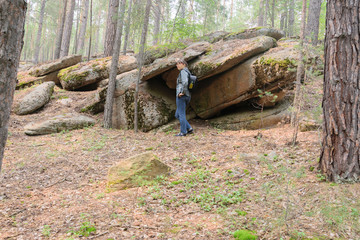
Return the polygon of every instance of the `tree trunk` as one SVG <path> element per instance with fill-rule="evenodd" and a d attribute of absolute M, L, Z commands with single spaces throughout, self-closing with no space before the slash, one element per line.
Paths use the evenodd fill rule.
<path fill-rule="evenodd" d="M 93 19 L 92 21 L 93 16 L 92 18 L 93 6 L 93 0 L 90 0 L 90 20 L 89 18 L 90 26 L 89 40 L 88 53 L 88 59 L 86 60 L 90 61 L 91 53 L 92 43 L 92 39 L 93 25 L 92 23 Z"/>
<path fill-rule="evenodd" d="M 359 150 L 360 134 L 360 118 L 359 114 L 360 110 L 359 100 L 360 92 L 359 88 L 360 82 L 360 67 L 359 62 L 360 56 L 359 52 L 360 46 L 359 37 L 360 21 L 359 16 L 360 8 L 359 1 L 343 0 L 327 0 L 325 50 L 325 63 L 323 109 L 324 120 L 323 129 L 322 149 L 319 164 L 322 171 L 326 176 L 328 180 L 337 182 L 348 181 L 359 181 L 360 171 L 360 154 Z"/>
<path fill-rule="evenodd" d="M 63 0 L 63 8 L 61 8 L 61 11 L 59 15 L 58 23 L 58 27 L 56 40 L 54 58 L 56 59 L 60 58 L 61 46 L 63 33 L 65 22 L 67 7 L 67 0 Z"/>
<path fill-rule="evenodd" d="M 301 79 L 303 75 L 304 77 L 304 61 L 303 63 L 304 53 L 303 44 L 304 40 L 305 24 L 306 14 L 307 0 L 303 0 L 302 11 L 301 25 L 300 34 L 300 47 L 299 62 L 297 68 L 296 79 L 296 83 L 294 101 L 294 110 L 291 117 L 291 124 L 294 128 L 294 131 L 292 143 L 293 147 L 296 143 L 297 135 L 298 131 L 299 119 L 299 115 L 301 108 L 302 97 L 301 88 Z"/>
<path fill-rule="evenodd" d="M 82 0 L 81 14 L 80 17 L 80 30 L 78 40 L 78 48 L 77 46 L 78 51 L 82 54 L 84 53 L 85 37 L 87 24 L 88 19 L 89 5 L 89 0 Z"/>
<path fill-rule="evenodd" d="M 74 40 L 73 45 L 73 53 L 76 54 L 78 50 L 78 46 L 79 28 L 80 15 L 81 1 L 79 0 L 75 0 L 75 2 L 74 15 L 76 11 L 76 15 L 75 22 L 76 20 L 75 36 L 73 40 Z"/>
<path fill-rule="evenodd" d="M 112 122 L 113 104 L 115 88 L 115 83 L 118 70 L 118 64 L 121 46 L 121 42 L 123 27 L 126 0 L 121 0 L 120 13 L 120 15 L 118 19 L 117 26 L 115 42 L 110 71 L 109 81 L 108 86 L 105 106 L 104 113 L 104 128 L 111 128 L 112 126 Z"/>
<path fill-rule="evenodd" d="M 264 22 L 264 26 L 267 26 L 267 22 L 269 10 L 269 0 L 266 0 L 265 7 Z"/>
<path fill-rule="evenodd" d="M 38 64 L 39 60 L 39 55 L 41 43 L 41 38 L 43 26 L 43 23 L 45 10 L 46 1 L 48 0 L 42 0 L 41 5 L 39 17 L 38 29 L 35 43 L 34 58 L 34 60 L 33 60 L 35 64 Z"/>
<path fill-rule="evenodd" d="M 104 46 L 104 54 L 107 58 L 107 56 L 111 56 L 113 53 L 113 49 L 115 38 L 117 26 L 118 18 L 117 20 L 119 5 L 119 0 L 110 0 L 109 3 L 108 14 L 106 26 L 106 30 Z"/>
<path fill-rule="evenodd" d="M 260 26 L 264 26 L 264 10 L 263 12 L 264 6 L 264 0 L 260 0 L 259 7 L 259 12 L 258 21 L 257 25 Z"/>
<path fill-rule="evenodd" d="M 123 49 L 123 54 L 125 55 L 127 51 L 128 42 L 130 30 L 131 20 L 132 8 L 132 4 L 133 0 L 129 0 L 128 15 L 127 14 L 126 26 L 124 42 Z M 160 1 L 162 0 L 158 0 Z"/>
<path fill-rule="evenodd" d="M 75 0 L 67 0 L 69 1 L 68 4 L 70 7 L 67 12 L 66 15 L 66 17 L 64 29 L 61 46 L 60 57 L 64 57 L 68 55 L 70 46 L 71 35 L 72 31 L 74 14 L 75 4 Z"/>
<path fill-rule="evenodd" d="M 153 45 L 157 45 L 159 41 L 160 30 L 161 14 L 161 0 L 157 0 L 159 1 L 156 1 L 156 5 L 154 7 L 155 18 L 154 29 L 154 34 Z"/>
<path fill-rule="evenodd" d="M 0 70 L 1 68 L 0 75 L 0 172 L 1 174 L 2 162 L 8 134 L 8 125 L 13 98 L 16 84 L 17 74 L 23 42 L 25 19 L 27 4 L 24 0 L 0 0 Z"/>
<path fill-rule="evenodd" d="M 274 28 L 274 24 L 275 18 L 274 20 L 275 16 L 275 6 L 276 0 L 273 0 L 272 4 L 271 19 L 271 27 Z"/>
<path fill-rule="evenodd" d="M 294 12 L 295 7 L 294 0 L 290 0 L 289 5 L 289 10 L 288 27 L 288 36 L 291 37 L 292 37 L 294 33 L 294 29 L 295 11 Z"/>
<path fill-rule="evenodd" d="M 305 37 L 310 40 L 313 46 L 316 46 L 318 41 L 319 27 L 319 21 L 321 9 L 321 6 L 322 0 L 310 0 L 309 7 L 309 12 L 308 16 L 306 29 L 305 33 Z"/>
<path fill-rule="evenodd" d="M 178 15 L 182 4 L 182 0 L 179 0 L 179 5 L 175 16 L 173 22 L 173 24 L 169 39 L 169 42 L 172 43 L 172 40 L 175 27 L 177 18 Z M 205 23 L 203 24 L 205 29 L 206 25 L 206 14 L 205 17 Z"/>
<path fill-rule="evenodd" d="M 146 40 L 148 26 L 149 22 L 149 18 L 151 6 L 151 0 L 147 0 L 147 2 L 145 14 L 144 21 L 141 38 L 140 46 L 140 50 L 138 56 L 138 77 L 137 81 L 136 86 L 134 101 L 134 129 L 136 133 L 138 130 L 138 97 L 139 87 L 141 75 L 141 70 L 144 63 L 144 52 Z"/>

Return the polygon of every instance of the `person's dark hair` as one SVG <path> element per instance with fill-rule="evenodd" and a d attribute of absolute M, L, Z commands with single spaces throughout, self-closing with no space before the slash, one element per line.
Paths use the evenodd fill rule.
<path fill-rule="evenodd" d="M 176 62 L 177 64 L 180 63 L 185 64 L 183 65 L 188 66 L 187 62 L 183 59 L 178 58 L 177 60 L 176 58 Z"/>

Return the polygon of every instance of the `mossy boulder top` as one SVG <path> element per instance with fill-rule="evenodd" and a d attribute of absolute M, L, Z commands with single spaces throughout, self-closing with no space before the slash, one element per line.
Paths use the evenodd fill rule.
<path fill-rule="evenodd" d="M 160 161 L 158 157 L 151 152 L 147 152 L 130 157 L 126 159 L 122 160 L 117 164 L 113 166 L 109 169 L 108 175 L 107 186 L 109 191 L 120 190 L 144 185 L 148 181 L 154 180 L 158 176 L 169 174 L 170 170 L 171 170 L 169 166 Z"/>
<path fill-rule="evenodd" d="M 80 63 L 71 67 L 63 69 L 59 72 L 58 77 L 63 88 L 67 90 L 75 90 L 82 87 L 98 82 L 109 77 L 109 72 L 110 70 L 112 57 L 102 58 L 93 60 L 85 63 Z M 119 57 L 117 73 L 118 74 L 132 70 L 137 67 L 137 61 L 135 57 L 131 56 L 126 56 L 124 55 Z"/>

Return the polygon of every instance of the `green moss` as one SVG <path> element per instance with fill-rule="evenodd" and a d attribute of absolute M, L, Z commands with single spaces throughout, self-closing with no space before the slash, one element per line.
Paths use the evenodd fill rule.
<path fill-rule="evenodd" d="M 266 58 L 262 57 L 258 63 L 259 63 L 263 65 L 270 65 L 272 67 L 276 65 L 278 65 L 282 68 L 294 67 L 294 61 L 287 58 L 286 58 L 282 60 L 278 60 L 271 58 Z"/>
<path fill-rule="evenodd" d="M 234 233 L 233 235 L 236 240 L 256 240 L 258 237 L 252 234 L 254 233 L 248 230 L 239 230 L 235 232 Z"/>

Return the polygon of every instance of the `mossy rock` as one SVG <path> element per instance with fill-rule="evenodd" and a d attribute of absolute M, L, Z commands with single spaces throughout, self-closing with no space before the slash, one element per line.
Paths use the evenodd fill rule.
<path fill-rule="evenodd" d="M 125 189 L 144 185 L 153 180 L 159 176 L 168 174 L 170 171 L 170 167 L 163 163 L 151 152 L 147 152 L 145 153 L 139 154 L 123 160 L 114 166 L 109 169 L 108 176 L 107 187 L 109 191 L 121 190 Z"/>
<path fill-rule="evenodd" d="M 257 240 L 258 238 L 252 231 L 246 230 L 237 230 L 239 231 L 235 231 L 233 235 L 236 240 Z"/>

